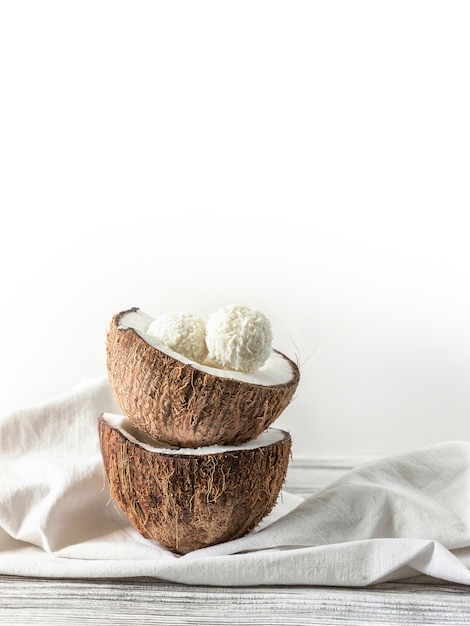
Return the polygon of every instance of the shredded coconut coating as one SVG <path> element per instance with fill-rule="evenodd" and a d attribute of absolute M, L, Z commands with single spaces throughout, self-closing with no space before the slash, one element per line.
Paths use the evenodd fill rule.
<path fill-rule="evenodd" d="M 206 330 L 204 320 L 195 314 L 178 312 L 170 312 L 159 316 L 152 322 L 147 330 L 148 333 L 158 339 L 167 346 L 182 355 L 196 362 L 202 363 L 207 355 L 207 349 L 205 341 Z"/>
<path fill-rule="evenodd" d="M 249 373 L 256 371 L 266 362 L 272 351 L 272 334 L 270 322 L 267 317 L 255 308 L 239 305 L 228 305 L 213 312 L 209 317 L 206 324 L 206 343 L 208 350 L 208 358 L 217 363 L 223 368 Z"/>

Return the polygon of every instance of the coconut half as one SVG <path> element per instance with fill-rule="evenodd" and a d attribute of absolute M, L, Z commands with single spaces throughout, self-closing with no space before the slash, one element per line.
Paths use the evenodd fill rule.
<path fill-rule="evenodd" d="M 98 423 L 101 450 L 111 495 L 139 533 L 176 553 L 185 554 L 194 550 L 241 537 L 253 530 L 271 511 L 276 502 L 285 479 L 291 451 L 291 437 L 287 432 L 271 428 L 254 440 L 239 446 L 192 449 L 171 449 L 141 433 L 121 416 L 102 414 Z"/>
<path fill-rule="evenodd" d="M 275 421 L 291 401 L 300 379 L 298 366 L 286 356 L 275 350 L 262 368 L 251 374 L 217 368 L 210 363 L 197 363 L 175 352 L 146 332 L 153 319 L 136 307 L 119 313 L 113 317 L 107 335 L 107 365 L 109 381 L 120 408 L 133 424 L 156 440 L 172 445 L 195 448 L 212 444 L 237 445 L 257 437 Z"/>

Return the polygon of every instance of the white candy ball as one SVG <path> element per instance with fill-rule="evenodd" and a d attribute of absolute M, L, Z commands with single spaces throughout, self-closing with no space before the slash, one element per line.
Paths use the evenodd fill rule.
<path fill-rule="evenodd" d="M 272 351 L 272 334 L 270 322 L 266 316 L 256 309 L 247 306 L 235 305 L 228 305 L 217 310 L 210 315 L 206 324 L 206 343 L 208 350 L 208 357 L 224 368 L 250 373 L 260 368 L 268 359 Z"/>
<path fill-rule="evenodd" d="M 205 341 L 206 330 L 204 321 L 199 316 L 189 313 L 171 312 L 159 316 L 152 322 L 147 330 L 148 333 L 158 339 L 168 347 L 182 355 L 196 362 L 202 362 L 205 358 L 207 354 L 207 349 Z"/>

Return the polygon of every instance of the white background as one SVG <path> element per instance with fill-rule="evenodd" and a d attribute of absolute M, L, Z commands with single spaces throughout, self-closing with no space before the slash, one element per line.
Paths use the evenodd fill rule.
<path fill-rule="evenodd" d="M 470 188 L 470 5 L 466 2 L 300 2 L 104 2 L 3 2 L 0 7 L 0 127 L 1 277 L 0 412 L 41 401 L 68 390 L 84 378 L 105 375 L 105 331 L 112 314 L 134 305 L 153 315 L 178 309 L 204 315 L 227 303 L 247 304 L 261 309 L 271 319 L 276 347 L 301 363 L 301 381 L 295 399 L 276 424 L 292 433 L 295 456 L 389 454 L 448 439 L 470 438 Z"/>

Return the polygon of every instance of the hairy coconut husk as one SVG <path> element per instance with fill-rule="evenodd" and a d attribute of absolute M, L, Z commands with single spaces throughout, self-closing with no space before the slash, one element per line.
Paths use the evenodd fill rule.
<path fill-rule="evenodd" d="M 146 432 L 153 438 L 171 445 L 194 448 L 213 444 L 236 445 L 257 437 L 277 419 L 291 401 L 300 379 L 298 366 L 285 355 L 278 353 L 290 366 L 293 375 L 288 382 L 274 385 L 255 384 L 208 373 L 186 362 L 181 361 L 149 344 L 132 328 L 122 328 L 119 322 L 125 314 L 140 309 L 130 309 L 114 316 L 107 334 L 107 365 L 109 381 L 117 401 L 122 411 L 136 427 Z"/>
<path fill-rule="evenodd" d="M 238 538 L 250 532 L 273 508 L 285 479 L 291 450 L 291 436 L 283 431 L 279 431 L 279 440 L 263 447 L 205 454 L 163 453 L 146 449 L 125 437 L 121 431 L 112 426 L 101 416 L 99 423 L 99 434 L 103 459 L 112 498 L 116 501 L 138 532 L 177 553 L 184 554 L 197 549 Z"/>

